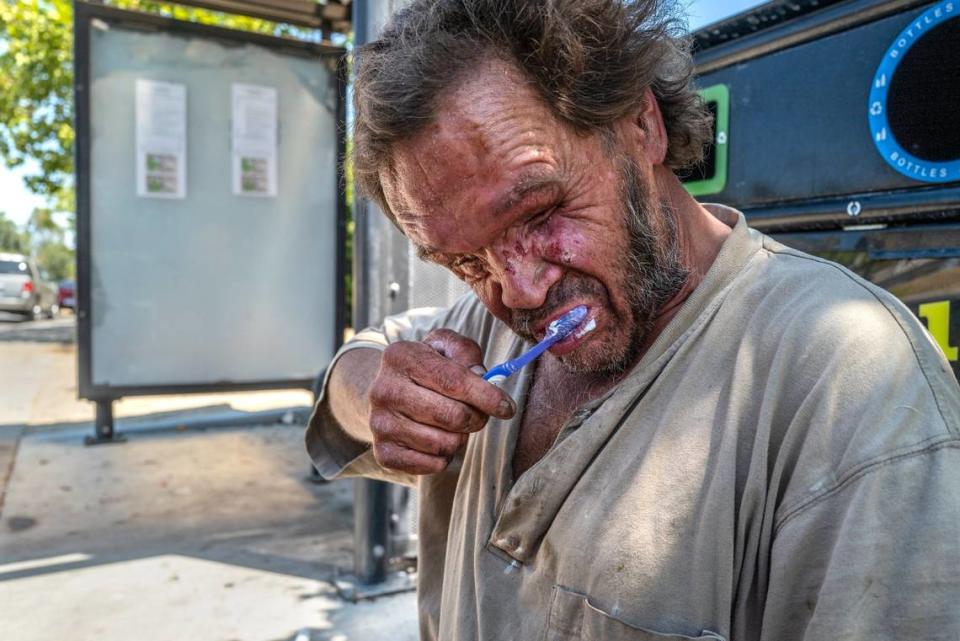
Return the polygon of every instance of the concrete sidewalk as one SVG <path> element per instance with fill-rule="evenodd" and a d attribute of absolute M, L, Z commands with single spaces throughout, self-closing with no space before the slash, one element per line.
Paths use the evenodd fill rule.
<path fill-rule="evenodd" d="M 127 444 L 83 447 L 82 436 L 91 432 L 88 424 L 70 428 L 22 430 L 0 515 L 0 638 L 4 641 L 47 641 L 54 639 L 102 641 L 170 641 L 174 640 L 245 641 L 362 641 L 380 639 L 411 641 L 417 638 L 414 594 L 408 593 L 358 605 L 338 599 L 331 582 L 338 569 L 352 568 L 352 484 L 346 481 L 317 486 L 307 481 L 308 463 L 302 445 L 302 424 L 178 431 L 132 430 Z M 0 433 L 0 459 L 5 441 Z"/>

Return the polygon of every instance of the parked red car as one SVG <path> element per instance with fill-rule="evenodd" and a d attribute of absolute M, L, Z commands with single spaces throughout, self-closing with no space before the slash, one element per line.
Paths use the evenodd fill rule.
<path fill-rule="evenodd" d="M 60 308 L 68 308 L 75 311 L 76 309 L 76 283 L 72 280 L 62 280 L 58 286 L 58 302 Z"/>

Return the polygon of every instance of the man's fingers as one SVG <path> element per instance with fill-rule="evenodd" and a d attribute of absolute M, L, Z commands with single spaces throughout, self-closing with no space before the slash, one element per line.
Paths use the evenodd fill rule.
<path fill-rule="evenodd" d="M 369 389 L 369 419 L 375 457 L 381 466 L 417 474 L 430 474 L 445 470 L 452 457 L 464 447 L 470 434 L 483 428 L 490 416 L 507 419 L 514 415 L 516 408 L 509 396 L 499 388 L 483 380 L 473 368 L 481 371 L 479 347 L 472 341 L 449 331 L 431 332 L 430 342 L 400 342 L 392 344 L 384 350 L 378 374 Z"/>
<path fill-rule="evenodd" d="M 419 423 L 459 433 L 469 433 L 479 431 L 487 423 L 488 415 L 465 403 L 444 396 L 424 387 L 414 385 L 402 386 L 398 385 L 378 391 L 377 404 Z"/>
<path fill-rule="evenodd" d="M 464 402 L 486 415 L 504 419 L 512 418 L 516 410 L 515 404 L 503 390 L 489 383 L 463 366 L 436 353 L 435 358 L 426 357 L 415 366 L 409 368 L 407 375 L 420 386 L 431 390 L 445 397 Z"/>
<path fill-rule="evenodd" d="M 440 354 L 468 369 L 476 367 L 483 368 L 482 351 L 476 342 L 451 330 L 442 328 L 431 331 L 422 341 Z"/>
<path fill-rule="evenodd" d="M 462 402 L 448 398 L 434 391 L 419 385 L 404 372 L 394 371 L 380 374 L 369 392 L 370 409 L 391 414 L 403 415 L 418 422 L 460 433 L 474 431 L 480 428 L 486 419 L 478 410 Z"/>
<path fill-rule="evenodd" d="M 421 475 L 435 474 L 444 471 L 450 463 L 449 458 L 427 454 L 410 449 L 395 443 L 386 442 L 376 444 L 373 449 L 374 456 L 379 465 L 385 468 Z"/>
<path fill-rule="evenodd" d="M 446 397 L 466 403 L 487 415 L 505 419 L 512 417 L 516 411 L 516 407 L 509 395 L 498 387 L 489 383 L 470 370 L 468 366 L 457 362 L 442 354 L 430 346 L 421 353 L 417 353 L 415 358 L 408 358 L 397 364 L 403 374 L 419 385 Z M 449 340 L 449 335 L 435 329 L 429 336 L 438 335 L 437 343 Z M 444 331 L 457 336 L 454 332 Z M 465 341 L 473 342 L 460 336 Z M 480 348 L 474 344 L 478 352 Z M 464 347 L 458 340 L 457 344 Z"/>
<path fill-rule="evenodd" d="M 476 371 L 471 371 L 470 367 L 481 368 L 478 364 L 468 366 L 471 360 L 479 360 L 479 347 L 472 341 L 449 330 L 436 330 L 428 335 L 431 343 L 419 342 L 405 342 L 395 343 L 387 347 L 383 354 L 378 382 L 371 393 L 378 390 L 391 397 L 381 400 L 385 406 L 391 407 L 397 404 L 408 406 L 410 400 L 422 400 L 413 397 L 409 392 L 410 387 L 420 386 L 447 398 L 464 403 L 486 415 L 508 420 L 515 414 L 516 406 L 507 394 L 499 388 L 484 381 Z M 448 354 L 456 357 L 458 361 L 453 360 Z M 440 420 L 446 424 L 452 421 Z M 442 353 L 437 348 L 447 351 Z"/>
<path fill-rule="evenodd" d="M 454 432 L 421 424 L 400 415 L 387 413 L 378 415 L 375 424 L 371 426 L 379 442 L 392 443 L 420 452 L 431 455 L 449 458 L 456 454 L 467 442 L 468 434 Z"/>

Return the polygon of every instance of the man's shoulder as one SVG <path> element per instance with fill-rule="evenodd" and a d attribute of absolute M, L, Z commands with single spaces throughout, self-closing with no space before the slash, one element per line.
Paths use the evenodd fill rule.
<path fill-rule="evenodd" d="M 771 426 L 771 439 L 779 444 L 777 459 L 793 480 L 784 495 L 783 506 L 787 509 L 842 483 L 850 477 L 914 452 L 924 452 L 940 443 L 960 441 L 960 388 L 945 357 L 918 319 L 896 297 L 838 264 L 784 246 L 766 237 L 761 252 L 732 304 L 754 301 L 758 308 L 745 314 L 744 345 L 757 345 L 755 369 L 762 372 L 763 400 L 778 418 Z"/>
<path fill-rule="evenodd" d="M 755 272 L 744 287 L 744 296 L 758 302 L 750 317 L 752 325 L 782 357 L 780 361 L 793 377 L 806 376 L 809 382 L 833 376 L 838 385 L 849 379 L 860 381 L 863 393 L 869 388 L 896 385 L 903 387 L 931 388 L 939 396 L 950 395 L 953 402 L 960 402 L 960 395 L 954 393 L 958 388 L 950 366 L 939 347 L 918 318 L 893 294 L 859 276 L 840 264 L 787 247 L 765 236 Z"/>
<path fill-rule="evenodd" d="M 740 296 L 756 301 L 755 311 L 760 321 L 766 320 L 788 345 L 793 342 L 804 349 L 816 346 L 849 344 L 871 350 L 871 346 L 884 349 L 898 345 L 907 348 L 904 357 L 929 356 L 930 349 L 935 361 L 941 361 L 936 346 L 921 323 L 898 298 L 882 288 L 862 278 L 843 265 L 786 246 L 769 237 L 761 235 L 762 248 L 740 285 Z"/>
<path fill-rule="evenodd" d="M 896 299 L 885 290 L 862 278 L 846 267 L 836 262 L 789 247 L 768 236 L 760 234 L 761 240 L 761 257 L 768 263 L 769 277 L 789 286 L 791 292 L 798 297 L 816 291 L 823 300 L 862 299 L 879 302 L 885 306 Z"/>

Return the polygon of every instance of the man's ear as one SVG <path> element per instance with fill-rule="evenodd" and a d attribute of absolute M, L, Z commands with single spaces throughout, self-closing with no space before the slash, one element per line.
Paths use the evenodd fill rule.
<path fill-rule="evenodd" d="M 666 161 L 668 145 L 668 139 L 662 113 L 653 91 L 649 86 L 645 91 L 638 110 L 635 116 L 635 123 L 639 131 L 639 143 L 643 154 L 652 165 L 662 165 Z"/>

